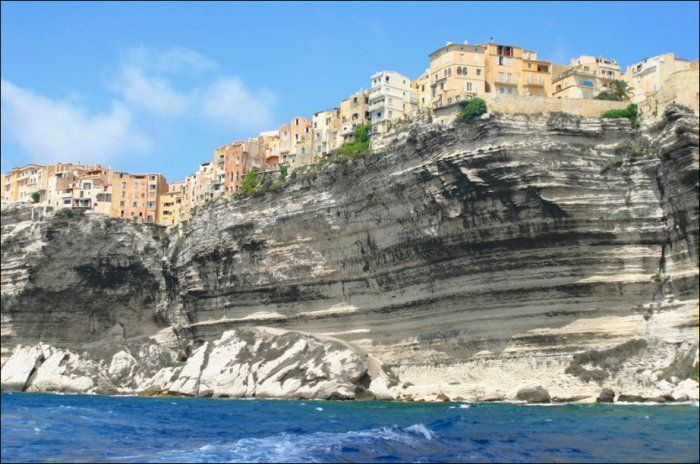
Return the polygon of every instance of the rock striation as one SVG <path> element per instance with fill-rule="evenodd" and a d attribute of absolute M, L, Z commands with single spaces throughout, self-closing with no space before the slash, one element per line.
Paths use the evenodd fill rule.
<path fill-rule="evenodd" d="M 567 115 L 492 117 L 447 126 L 417 123 L 388 134 L 368 157 L 297 174 L 281 192 L 245 199 L 220 199 L 200 210 L 191 220 L 169 229 L 101 217 L 82 211 L 40 211 L 27 207 L 2 207 L 2 363 L 22 372 L 7 382 L 3 366 L 3 388 L 28 389 L 37 381 L 70 365 L 71 355 L 57 360 L 47 351 L 36 369 L 28 352 L 43 343 L 93 364 L 95 374 L 77 372 L 62 381 L 71 389 L 88 377 L 96 388 L 192 395 L 428 399 L 460 397 L 475 400 L 510 399 L 535 379 L 553 398 L 597 397 L 603 387 L 647 397 L 661 397 L 661 380 L 676 386 L 698 365 L 698 118 L 691 111 L 672 105 L 658 124 L 635 131 L 626 120 L 605 120 Z M 130 344 L 157 347 L 143 357 L 119 348 Z M 140 366 L 153 355 L 159 360 L 146 370 Z"/>

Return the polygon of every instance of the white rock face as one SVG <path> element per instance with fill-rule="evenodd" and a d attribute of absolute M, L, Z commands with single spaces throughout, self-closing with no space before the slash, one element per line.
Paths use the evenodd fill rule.
<path fill-rule="evenodd" d="M 37 369 L 36 375 L 31 382 L 30 389 L 36 391 L 83 392 L 87 391 L 94 386 L 94 382 L 89 377 L 81 376 L 65 375 L 66 367 L 71 359 L 71 354 L 61 350 L 57 350 L 46 359 Z"/>
<path fill-rule="evenodd" d="M 692 379 L 687 379 L 678 383 L 678 384 L 671 394 L 675 400 L 688 399 L 698 401 L 700 395 L 699 390 L 699 386 L 698 382 Z"/>
<path fill-rule="evenodd" d="M 203 396 L 232 397 L 321 398 L 354 398 L 357 381 L 367 372 L 368 366 L 361 355 L 340 343 L 321 340 L 295 332 L 257 328 L 253 329 L 225 331 L 219 340 L 202 346 L 195 352 L 169 390 L 174 393 Z"/>
<path fill-rule="evenodd" d="M 206 357 L 209 346 L 207 342 L 197 349 L 187 361 L 179 376 L 173 383 L 169 389 L 169 393 L 192 396 L 197 396 L 199 384 L 199 379 L 206 364 Z"/>
<path fill-rule="evenodd" d="M 1 373 L 1 385 L 3 391 L 22 391 L 26 388 L 30 376 L 35 370 L 45 359 L 42 345 L 30 347 L 18 347 L 2 368 Z"/>

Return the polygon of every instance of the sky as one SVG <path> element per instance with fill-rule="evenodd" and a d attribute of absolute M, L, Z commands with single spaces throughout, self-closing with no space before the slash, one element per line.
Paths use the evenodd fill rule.
<path fill-rule="evenodd" d="M 540 58 L 562 64 L 583 53 L 616 59 L 623 68 L 645 57 L 671 52 L 688 59 L 698 58 L 698 2 L 426 2 L 395 3 L 235 2 L 1 2 L 1 44 L 2 110 L 0 160 L 3 172 L 26 163 L 78 162 L 103 164 L 117 170 L 139 173 L 162 172 L 170 182 L 182 180 L 211 158 L 216 147 L 272 129 L 298 115 L 309 118 L 314 112 L 338 106 L 340 100 L 362 88 L 368 88 L 371 74 L 381 70 L 395 70 L 415 79 L 429 66 L 428 55 L 447 41 L 477 43 L 493 40 L 537 51 Z"/>

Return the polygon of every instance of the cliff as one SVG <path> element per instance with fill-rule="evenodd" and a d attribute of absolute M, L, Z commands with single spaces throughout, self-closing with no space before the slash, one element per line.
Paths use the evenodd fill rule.
<path fill-rule="evenodd" d="M 297 175 L 282 191 L 248 199 L 221 199 L 203 208 L 189 221 L 169 229 L 105 218 L 84 211 L 31 211 L 31 206 L 2 208 L 2 312 L 3 388 L 32 389 L 38 373 L 56 351 L 65 354 L 52 390 L 90 378 L 92 391 L 151 391 L 201 395 L 347 398 L 358 397 L 499 399 L 515 397 L 518 389 L 537 383 L 559 398 L 594 397 L 603 387 L 648 396 L 670 396 L 698 361 L 698 117 L 672 105 L 657 125 L 634 131 L 626 120 L 586 119 L 563 114 L 482 119 L 446 126 L 416 123 L 386 136 L 370 156 Z M 103 374 L 129 357 L 130 372 L 119 376 Z M 19 376 L 5 381 L 8 363 Z"/>

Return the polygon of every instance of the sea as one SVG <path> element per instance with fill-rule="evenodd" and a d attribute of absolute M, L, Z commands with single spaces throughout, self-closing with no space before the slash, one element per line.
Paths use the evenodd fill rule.
<path fill-rule="evenodd" d="M 170 397 L 148 398 L 128 396 L 69 395 L 28 393 L 1 393 L 1 462 L 424 462 L 696 462 L 700 461 L 698 404 L 567 404 L 545 405 L 502 404 L 296 401 L 286 400 L 241 400 Z"/>

